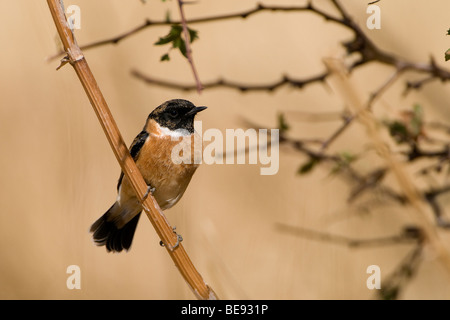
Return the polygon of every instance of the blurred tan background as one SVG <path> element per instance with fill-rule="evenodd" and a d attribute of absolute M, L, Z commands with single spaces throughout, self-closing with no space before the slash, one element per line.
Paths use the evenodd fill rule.
<path fill-rule="evenodd" d="M 0 139 L 2 147 L 0 197 L 0 299 L 190 299 L 194 297 L 174 266 L 146 217 L 142 215 L 130 253 L 107 254 L 104 247 L 95 247 L 88 232 L 90 225 L 115 202 L 119 167 L 86 96 L 72 68 L 68 65 L 56 72 L 57 60 L 46 62 L 46 58 L 57 51 L 56 30 L 45 1 L 0 1 L 2 47 L 0 65 Z M 348 186 L 342 179 L 329 177 L 328 170 L 317 169 L 310 175 L 299 177 L 296 172 L 304 157 L 280 148 L 280 170 L 275 176 L 260 176 L 259 165 L 204 165 L 198 170 L 182 200 L 165 214 L 184 239 L 183 244 L 203 277 L 222 299 L 373 299 L 377 295 L 366 287 L 367 266 L 379 264 L 383 278 L 392 272 L 412 246 L 406 245 L 361 249 L 314 241 L 279 232 L 275 226 L 280 223 L 358 238 L 388 236 L 399 232 L 410 220 L 406 209 L 392 203 L 375 207 L 367 214 L 347 204 Z M 341 110 L 343 103 L 336 94 L 318 83 L 301 90 L 284 87 L 272 93 L 242 93 L 229 89 L 206 90 L 201 94 L 149 86 L 129 75 L 133 67 L 154 77 L 184 83 L 193 82 L 189 66 L 178 52 L 171 51 L 171 62 L 159 63 L 159 57 L 167 51 L 167 47 L 156 47 L 152 44 L 168 32 L 169 27 L 153 27 L 145 30 L 116 45 L 109 45 L 84 52 L 128 145 L 139 132 L 148 114 L 164 100 L 182 98 L 210 108 L 200 116 L 204 128 L 242 128 L 242 118 L 272 128 L 280 111 L 324 112 Z M 192 46 L 201 81 L 209 81 L 221 78 L 254 84 L 274 82 L 284 73 L 300 79 L 323 71 L 322 58 L 343 56 L 339 41 L 350 39 L 350 32 L 310 13 L 266 13 L 255 15 L 246 20 L 237 19 L 193 26 L 201 38 Z M 431 54 L 444 66 L 443 54 L 450 46 L 445 32 L 450 26 L 450 2 L 446 0 L 422 1 L 383 1 L 379 3 L 382 16 L 382 30 L 366 31 L 382 48 L 418 62 L 427 62 Z M 81 29 L 75 32 L 79 45 L 111 37 L 139 25 L 147 18 L 161 20 L 169 9 L 173 19 L 179 19 L 176 1 L 149 0 L 145 5 L 138 0 L 65 1 L 65 5 L 76 4 L 81 8 Z M 400 81 L 387 92 L 378 108 L 380 115 L 398 112 L 417 102 L 424 106 L 427 118 L 450 122 L 448 87 L 436 82 L 405 97 L 401 97 L 404 81 Z M 426 252 L 426 259 L 401 296 L 406 299 L 450 299 L 450 279 L 430 252 Z M 200 1 L 185 8 L 188 18 L 237 12 L 254 7 L 255 1 Z M 354 76 L 361 93 L 372 92 L 393 71 L 388 67 L 371 64 L 358 70 Z M 293 122 L 292 135 L 303 138 L 328 137 L 339 123 L 309 123 Z M 364 133 L 359 126 L 353 126 L 331 149 L 336 150 L 354 150 L 364 144 Z M 343 4 L 363 27 L 368 16 L 365 11 L 368 1 L 342 0 Z M 81 270 L 81 290 L 69 290 L 66 286 L 68 265 L 78 265 Z M 303 1 L 264 1 L 268 4 L 299 4 Z M 334 11 L 322 1 L 317 1 L 324 9 Z"/>

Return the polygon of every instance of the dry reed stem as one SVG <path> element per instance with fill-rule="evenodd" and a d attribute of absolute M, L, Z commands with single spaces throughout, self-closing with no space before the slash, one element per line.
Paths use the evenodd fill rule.
<path fill-rule="evenodd" d="M 331 84 L 342 97 L 344 101 L 355 114 L 357 119 L 366 129 L 367 133 L 380 157 L 385 160 L 387 164 L 393 173 L 397 181 L 410 205 L 415 209 L 411 211 L 411 217 L 422 230 L 426 243 L 430 244 L 442 264 L 450 275 L 450 254 L 448 250 L 444 245 L 437 232 L 435 227 L 427 217 L 424 200 L 411 179 L 409 175 L 405 172 L 404 168 L 394 157 L 388 146 L 383 140 L 378 130 L 377 121 L 370 110 L 369 105 L 365 105 L 362 101 L 350 79 L 348 71 L 344 65 L 343 61 L 335 59 L 323 59 L 332 76 L 329 80 Z"/>
<path fill-rule="evenodd" d="M 72 65 L 93 107 L 122 170 L 129 180 L 139 199 L 144 199 L 147 191 L 147 186 L 135 163 L 130 154 L 104 98 L 82 52 L 78 46 L 72 31 L 69 27 L 65 15 L 62 0 L 47 0 L 50 11 L 67 55 L 62 61 L 61 66 L 67 63 Z M 177 236 L 168 222 L 152 195 L 148 195 L 142 202 L 146 214 L 175 264 L 195 295 L 199 299 L 218 299 L 213 290 L 204 282 L 201 276 L 195 268 L 189 257 L 181 244 L 177 246 L 178 240 Z"/>

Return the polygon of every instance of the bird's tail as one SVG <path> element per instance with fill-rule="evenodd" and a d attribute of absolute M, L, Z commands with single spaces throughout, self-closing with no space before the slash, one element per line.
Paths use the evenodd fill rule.
<path fill-rule="evenodd" d="M 121 210 L 121 209 L 116 201 L 108 211 L 92 224 L 90 230 L 93 234 L 93 241 L 99 246 L 105 245 L 108 252 L 112 251 L 115 252 L 120 252 L 124 249 L 127 250 L 130 248 L 139 218 L 141 213 L 140 212 L 127 223 L 120 228 L 117 227 L 115 221 L 110 218 L 117 216 L 117 210 Z"/>

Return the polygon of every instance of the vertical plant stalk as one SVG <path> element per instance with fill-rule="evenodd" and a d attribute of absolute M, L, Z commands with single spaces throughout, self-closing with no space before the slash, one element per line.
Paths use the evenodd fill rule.
<path fill-rule="evenodd" d="M 194 77 L 196 85 L 197 92 L 200 94 L 203 90 L 203 86 L 199 78 L 198 73 L 195 66 L 192 55 L 191 44 L 190 46 L 191 41 L 187 25 L 187 21 L 185 17 L 183 8 L 184 2 L 183 0 L 178 0 L 179 12 L 180 10 L 181 24 L 183 29 L 184 39 L 185 37 L 186 54 L 187 58 L 192 70 Z"/>
<path fill-rule="evenodd" d="M 62 61 L 60 67 L 69 62 L 74 69 L 82 85 L 101 124 L 113 151 L 125 175 L 129 180 L 138 198 L 142 199 L 142 205 L 146 214 L 175 264 L 183 277 L 189 285 L 195 295 L 199 299 L 218 299 L 213 290 L 205 283 L 193 264 L 188 255 L 181 244 L 177 245 L 178 239 L 172 228 L 165 217 L 154 198 L 150 193 L 146 198 L 147 186 L 142 176 L 130 154 L 104 98 L 82 52 L 78 46 L 72 31 L 69 27 L 65 15 L 62 0 L 47 0 L 50 11 L 67 55 Z"/>
<path fill-rule="evenodd" d="M 421 229 L 423 233 L 425 242 L 431 246 L 445 269 L 450 275 L 450 253 L 439 236 L 435 227 L 428 219 L 422 196 L 400 163 L 392 156 L 392 152 L 379 134 L 377 122 L 369 108 L 364 104 L 349 77 L 348 72 L 342 61 L 334 59 L 323 59 L 332 76 L 331 83 L 342 97 L 346 104 L 352 109 L 359 122 L 366 128 L 367 134 L 379 156 L 383 159 L 390 168 L 410 205 L 413 209 L 410 216 Z"/>

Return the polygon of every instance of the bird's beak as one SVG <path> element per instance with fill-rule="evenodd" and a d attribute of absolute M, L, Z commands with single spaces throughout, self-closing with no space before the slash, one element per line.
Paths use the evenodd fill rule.
<path fill-rule="evenodd" d="M 200 107 L 196 107 L 191 110 L 187 113 L 186 114 L 187 116 L 194 115 L 208 108 L 205 106 L 198 106 Z"/>

